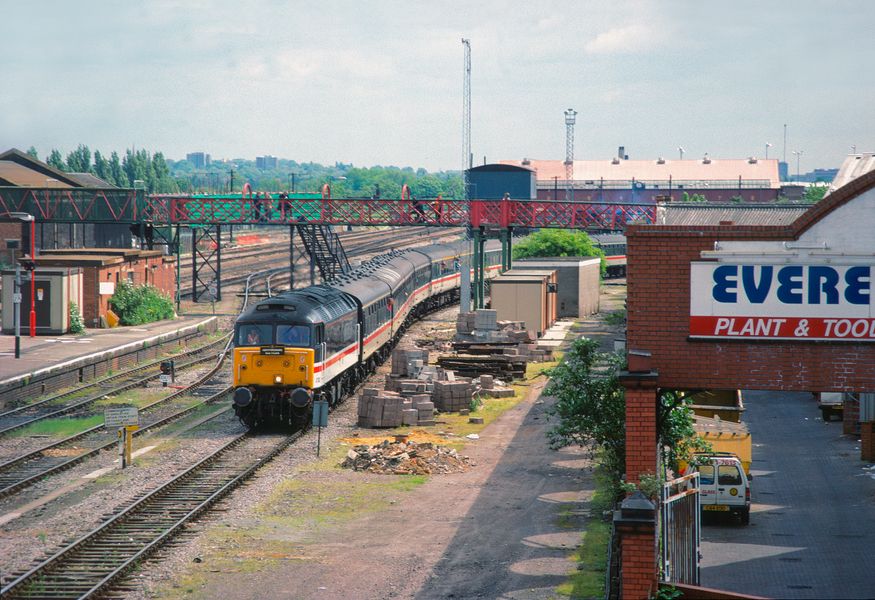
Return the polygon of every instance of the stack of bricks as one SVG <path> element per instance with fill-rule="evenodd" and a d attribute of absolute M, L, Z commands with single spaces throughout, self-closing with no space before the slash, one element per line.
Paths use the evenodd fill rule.
<path fill-rule="evenodd" d="M 497 311 L 488 309 L 477 309 L 474 313 L 474 321 L 475 329 L 485 331 L 497 331 L 498 329 Z"/>
<path fill-rule="evenodd" d="M 411 371 L 417 370 L 428 364 L 429 354 L 428 350 L 416 349 L 394 349 L 392 356 L 392 369 L 391 373 L 394 375 L 410 377 L 415 377 L 419 374 Z"/>
<path fill-rule="evenodd" d="M 470 334 L 475 328 L 475 313 L 470 312 L 468 313 L 460 313 L 457 315 L 456 330 L 458 334 Z"/>
<path fill-rule="evenodd" d="M 403 425 L 416 426 L 434 425 L 434 405 L 431 401 L 431 396 L 424 394 L 415 395 L 410 398 L 405 398 L 398 394 L 390 391 L 382 391 L 376 388 L 365 388 L 359 400 L 358 409 L 358 426 L 372 428 L 389 427 L 398 427 Z"/>
<path fill-rule="evenodd" d="M 470 408 L 472 396 L 474 391 L 474 384 L 469 378 L 457 378 L 457 381 L 436 381 L 434 384 L 433 402 L 435 407 L 442 412 L 456 412 L 460 410 Z"/>
<path fill-rule="evenodd" d="M 375 388 L 365 388 L 359 400 L 358 407 L 358 424 L 362 427 L 396 427 L 402 425 L 403 397 L 390 391 L 382 391 Z"/>
<path fill-rule="evenodd" d="M 435 424 L 434 415 L 434 404 L 431 399 L 431 395 L 415 395 L 410 400 L 412 408 L 417 411 L 417 424 L 423 426 Z"/>
<path fill-rule="evenodd" d="M 497 386 L 492 375 L 483 374 L 479 376 L 480 389 L 480 394 L 487 397 L 494 398 L 513 397 L 515 393 L 512 388 L 501 386 Z"/>

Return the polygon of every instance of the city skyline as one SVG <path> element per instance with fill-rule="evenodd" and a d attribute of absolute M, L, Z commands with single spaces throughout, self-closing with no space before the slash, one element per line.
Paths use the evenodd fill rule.
<path fill-rule="evenodd" d="M 632 159 L 678 158 L 682 146 L 685 158 L 786 157 L 791 172 L 837 167 L 848 153 L 875 150 L 867 145 L 875 125 L 857 117 L 856 105 L 867 106 L 875 95 L 872 78 L 856 61 L 875 45 L 865 30 L 875 14 L 875 6 L 815 2 L 759 4 L 747 1 L 729 6 L 661 5 L 649 1 L 606 6 L 594 2 L 525 4 L 513 2 L 425 4 L 368 3 L 290 4 L 161 1 L 138 6 L 88 1 L 84 6 L 53 2 L 8 7 L 9 21 L 17 23 L 0 42 L 5 58 L 0 69 L 5 84 L 0 100 L 0 146 L 37 149 L 42 159 L 55 147 L 65 154 L 81 143 L 103 153 L 137 146 L 181 161 L 189 152 L 204 151 L 217 160 L 269 155 L 304 162 L 457 170 L 461 167 L 462 37 L 472 40 L 472 152 L 474 165 L 506 159 L 564 159 L 565 148 L 564 109 L 576 109 L 575 159 L 611 159 L 622 145 Z M 784 148 L 784 124 L 790 137 Z"/>

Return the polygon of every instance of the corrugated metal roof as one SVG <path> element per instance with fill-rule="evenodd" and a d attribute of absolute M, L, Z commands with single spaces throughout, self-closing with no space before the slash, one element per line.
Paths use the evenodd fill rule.
<path fill-rule="evenodd" d="M 789 225 L 810 208 L 812 204 L 744 204 L 718 205 L 702 203 L 691 204 L 685 203 L 668 203 L 657 206 L 656 224 L 693 226 L 700 225 L 719 225 L 723 222 L 730 222 L 735 225 L 761 225 L 780 226 Z"/>
<path fill-rule="evenodd" d="M 628 181 L 668 181 L 669 177 L 676 181 L 737 181 L 740 175 L 743 180 L 763 180 L 768 188 L 779 188 L 778 159 L 710 159 L 707 163 L 703 159 L 693 160 L 624 160 L 615 159 L 611 160 L 574 160 L 574 181 L 593 181 L 597 183 L 601 178 L 607 181 L 623 180 Z M 555 176 L 560 180 L 565 180 L 565 163 L 561 160 L 543 160 L 527 159 L 526 162 L 513 160 L 503 160 L 499 163 L 528 167 L 535 170 L 539 181 L 552 181 Z"/>
<path fill-rule="evenodd" d="M 91 188 L 116 188 L 116 186 L 91 173 L 68 173 L 66 175 L 84 187 Z"/>
<path fill-rule="evenodd" d="M 0 160 L 0 185 L 27 187 L 54 188 L 70 188 L 71 186 L 52 177 L 48 177 L 44 174 L 12 161 Z"/>
<path fill-rule="evenodd" d="M 27 185 L 31 187 L 79 187 L 79 184 L 65 173 L 48 165 L 17 149 L 13 148 L 1 153 L 0 154 L 0 161 L 12 163 L 16 164 L 28 170 L 36 173 L 36 175 L 24 177 L 20 175 L 18 176 L 26 181 L 36 177 L 36 183 L 24 184 L 12 184 L 15 185 Z M 55 180 L 60 183 L 55 183 L 50 180 Z"/>
<path fill-rule="evenodd" d="M 829 191 L 832 192 L 853 180 L 871 171 L 875 170 L 875 153 L 861 153 L 847 156 L 835 177 L 830 185 Z"/>

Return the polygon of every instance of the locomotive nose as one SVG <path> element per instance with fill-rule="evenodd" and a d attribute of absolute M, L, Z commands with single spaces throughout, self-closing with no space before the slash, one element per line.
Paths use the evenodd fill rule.
<path fill-rule="evenodd" d="M 240 387 L 235 390 L 233 397 L 233 401 L 235 405 L 242 407 L 248 406 L 251 402 L 253 397 L 252 392 L 248 388 L 244 387 Z"/>

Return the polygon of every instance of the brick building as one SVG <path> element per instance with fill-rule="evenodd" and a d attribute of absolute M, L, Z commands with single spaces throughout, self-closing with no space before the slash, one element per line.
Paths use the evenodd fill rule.
<path fill-rule="evenodd" d="M 875 171 L 849 182 L 787 225 L 738 225 L 728 222 L 718 225 L 633 225 L 627 230 L 628 308 L 627 346 L 630 354 L 630 371 L 622 379 L 627 391 L 627 480 L 638 481 L 640 474 L 657 472 L 656 397 L 657 389 L 750 389 L 822 392 L 875 392 L 875 318 L 872 293 L 875 250 Z M 623 557 L 637 566 L 622 582 L 628 597 L 638 597 L 641 589 L 653 589 L 657 575 L 655 545 L 642 542 L 642 535 L 653 540 L 654 530 L 639 527 L 623 544 Z M 862 423 L 862 451 L 873 450 L 873 422 Z M 645 363 L 632 372 L 633 353 Z"/>
<path fill-rule="evenodd" d="M 171 298 L 175 296 L 176 282 L 175 257 L 163 255 L 160 251 L 104 248 L 44 250 L 36 260 L 37 266 L 54 267 L 80 267 L 83 273 L 82 290 L 82 315 L 86 327 L 96 327 L 101 325 L 101 317 L 105 316 L 109 307 L 108 302 L 115 290 L 116 283 L 126 281 L 136 285 L 148 284 L 154 286 Z"/>

